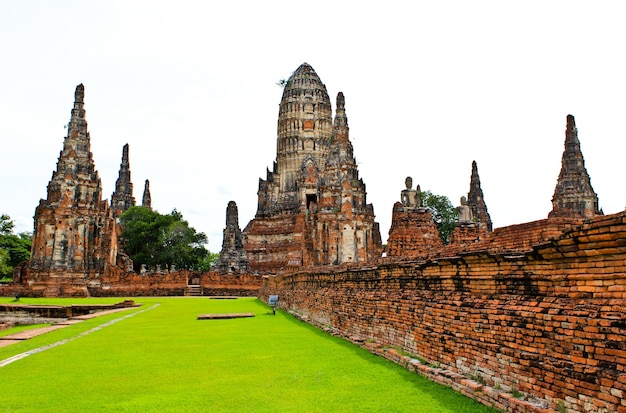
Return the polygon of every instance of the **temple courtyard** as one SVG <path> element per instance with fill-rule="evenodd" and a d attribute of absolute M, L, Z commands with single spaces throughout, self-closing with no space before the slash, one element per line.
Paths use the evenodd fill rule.
<path fill-rule="evenodd" d="M 170 298 L 136 298 L 137 306 L 105 311 L 101 315 L 58 321 L 64 327 L 51 329 L 43 325 L 48 330 L 44 335 L 23 327 L 0 331 L 0 341 L 10 335 L 23 338 L 0 348 L 0 368 L 3 384 L 1 411 L 22 412 L 83 412 L 87 411 L 158 412 L 329 412 L 486 412 L 495 411 L 443 386 L 431 382 L 381 357 L 373 355 L 360 347 L 303 322 L 279 309 L 273 316 L 271 308 L 256 298 L 219 299 L 206 297 Z M 87 299 L 61 298 L 41 299 L 0 297 L 0 305 L 32 305 L 111 304 L 120 302 L 120 298 L 97 298 Z M 208 314 L 246 314 L 248 317 L 205 319 L 198 318 Z"/>

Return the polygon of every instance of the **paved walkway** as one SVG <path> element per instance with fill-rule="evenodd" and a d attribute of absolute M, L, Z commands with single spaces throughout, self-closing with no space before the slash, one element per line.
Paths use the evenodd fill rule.
<path fill-rule="evenodd" d="M 0 347 L 4 347 L 25 340 L 71 325 L 93 318 L 109 314 L 127 310 L 131 308 L 137 308 L 135 307 L 126 307 L 124 308 L 112 309 L 88 314 L 74 317 L 58 322 L 50 326 L 26 330 L 16 333 L 0 337 Z"/>
<path fill-rule="evenodd" d="M 12 334 L 0 337 L 0 347 L 5 347 L 53 331 L 63 328 L 67 326 L 79 323 L 86 320 L 105 315 L 128 310 L 135 307 L 126 307 L 124 308 L 112 309 L 74 317 L 59 322 L 49 326 L 27 330 Z M 110 325 L 120 320 L 151 309 L 159 305 L 156 304 L 147 309 L 121 318 L 115 319 L 108 323 L 106 323 L 100 327 Z M 10 363 L 5 363 L 9 359 L 0 361 L 0 367 Z M 88 332 L 96 331 L 99 327 L 96 327 Z M 67 340 L 70 341 L 78 337 L 78 336 Z"/>

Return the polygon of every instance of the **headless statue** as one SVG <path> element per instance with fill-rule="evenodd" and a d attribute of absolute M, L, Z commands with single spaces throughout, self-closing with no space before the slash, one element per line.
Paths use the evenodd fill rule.
<path fill-rule="evenodd" d="M 472 222 L 472 215 L 471 210 L 468 204 L 467 200 L 465 196 L 461 196 L 460 201 L 461 205 L 456 208 L 459 213 L 459 222 Z"/>

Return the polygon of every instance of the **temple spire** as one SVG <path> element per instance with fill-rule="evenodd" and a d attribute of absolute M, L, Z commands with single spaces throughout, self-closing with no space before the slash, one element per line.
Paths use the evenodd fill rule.
<path fill-rule="evenodd" d="M 472 161 L 472 170 L 470 184 L 470 188 L 467 199 L 467 204 L 471 211 L 472 218 L 482 226 L 489 231 L 493 231 L 493 225 L 484 200 L 484 196 L 481 187 L 480 178 L 478 173 L 476 161 Z"/>
<path fill-rule="evenodd" d="M 151 197 L 149 185 L 149 180 L 147 179 L 146 178 L 145 183 L 144 190 L 142 200 L 142 206 L 152 209 L 151 204 Z"/>
<path fill-rule="evenodd" d="M 41 200 L 35 211 L 35 224 L 31 259 L 28 265 L 31 270 L 49 274 L 51 270 L 63 270 L 65 275 L 75 273 L 77 277 L 74 281 L 83 282 L 87 273 L 101 272 L 106 268 L 117 265 L 116 261 L 119 256 L 115 238 L 108 235 L 115 231 L 115 225 L 108 202 L 102 200 L 102 192 L 101 181 L 96 170 L 90 147 L 90 140 L 84 108 L 84 86 L 81 84 L 76 87 L 75 98 L 67 133 L 57 162 L 57 166 L 47 187 L 47 198 Z"/>
<path fill-rule="evenodd" d="M 239 226 L 238 219 L 238 209 L 235 201 L 229 201 L 226 212 L 226 226 L 223 231 L 223 243 L 220 255 L 215 265 L 215 270 L 223 274 L 230 273 L 245 273 L 249 271 L 249 263 L 243 245 L 243 240 L 242 233 Z"/>
<path fill-rule="evenodd" d="M 356 163 L 353 154 L 353 147 L 349 138 L 349 128 L 345 108 L 345 98 L 342 92 L 339 92 L 336 99 L 336 110 L 333 122 L 333 129 L 330 149 L 327 163 L 331 164 L 336 164 L 347 161 L 353 165 L 354 169 L 356 169 Z"/>
<path fill-rule="evenodd" d="M 565 148 L 562 157 L 562 167 L 557 182 L 552 200 L 553 208 L 549 214 L 549 218 L 556 217 L 579 218 L 589 218 L 601 213 L 598 206 L 598 198 L 591 185 L 589 176 L 585 167 L 574 116 L 568 114 L 566 127 Z"/>
<path fill-rule="evenodd" d="M 345 98 L 342 92 L 339 92 L 336 99 L 336 109 L 335 116 L 333 124 L 333 135 L 336 142 L 340 143 L 344 143 L 349 142 L 349 131 L 348 122 L 345 110 Z"/>
<path fill-rule="evenodd" d="M 47 200 L 52 203 L 63 202 L 64 206 L 93 205 L 101 203 L 102 196 L 101 181 L 96 170 L 90 147 L 90 140 L 84 108 L 84 86 L 81 84 L 76 87 L 74 104 L 68 126 L 68 133 L 64 140 L 63 147 L 57 162 L 57 167 L 48 185 Z"/>
<path fill-rule="evenodd" d="M 123 148 L 122 159 L 120 166 L 119 175 L 116 183 L 116 187 L 115 191 L 112 195 L 111 202 L 111 206 L 115 214 L 119 215 L 136 204 L 133 194 L 133 185 L 131 179 L 131 175 L 129 163 L 129 145 L 125 144 Z"/>

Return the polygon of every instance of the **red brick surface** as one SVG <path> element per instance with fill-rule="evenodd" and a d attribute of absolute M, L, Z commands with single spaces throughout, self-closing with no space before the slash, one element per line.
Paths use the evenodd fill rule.
<path fill-rule="evenodd" d="M 448 384 L 481 401 L 511 412 L 554 411 L 563 405 L 573 412 L 619 411 L 626 381 L 626 224 L 626 214 L 601 217 L 567 228 L 550 220 L 495 231 L 492 245 L 521 245 L 515 255 L 506 247 L 500 254 L 486 244 L 482 251 L 465 252 L 446 249 L 446 255 L 418 261 L 389 262 L 365 268 L 331 269 L 294 273 L 270 278 L 260 293 L 264 297 L 271 294 L 280 294 L 280 306 L 316 325 L 357 342 L 394 361 L 408 366 L 411 356 L 437 368 L 424 371 L 423 366 L 414 369 L 440 382 Z M 544 234 L 562 234 L 552 241 Z M 529 237 L 536 245 L 524 244 Z M 496 239 L 499 232 L 506 239 Z M 521 394 L 526 400 L 512 397 Z"/>

